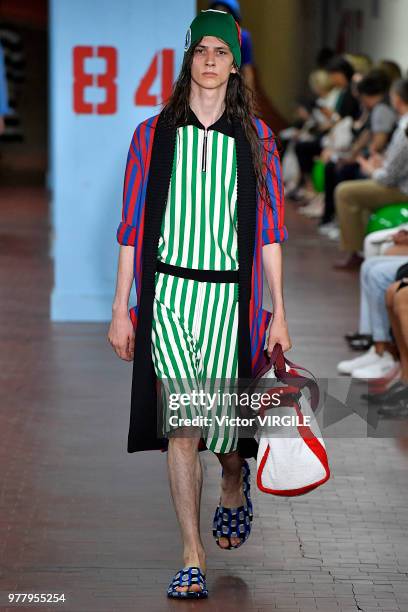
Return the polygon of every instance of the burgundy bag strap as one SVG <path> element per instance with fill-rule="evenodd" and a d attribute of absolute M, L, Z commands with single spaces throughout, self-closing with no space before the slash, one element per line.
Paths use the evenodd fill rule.
<path fill-rule="evenodd" d="M 307 387 L 311 395 L 311 407 L 314 412 L 319 404 L 320 390 L 316 379 L 312 372 L 301 366 L 287 359 L 284 354 L 280 343 L 276 343 L 270 356 L 265 348 L 264 352 L 266 359 L 266 363 L 257 374 L 255 379 L 259 379 L 274 366 L 276 378 L 283 383 L 294 386 L 300 389 Z M 286 371 L 285 363 L 289 366 L 306 372 L 311 375 L 312 379 Z"/>

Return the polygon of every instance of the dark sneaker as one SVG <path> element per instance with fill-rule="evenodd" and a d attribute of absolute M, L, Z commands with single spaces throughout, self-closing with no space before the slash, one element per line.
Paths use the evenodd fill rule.
<path fill-rule="evenodd" d="M 394 405 L 398 403 L 402 400 L 408 400 L 408 384 L 401 381 L 397 381 L 388 389 L 380 393 L 365 393 L 361 394 L 361 398 L 368 401 L 373 404 L 377 405 L 386 404 L 390 404 Z"/>
<path fill-rule="evenodd" d="M 378 410 L 378 414 L 384 418 L 408 419 L 408 403 L 405 401 L 401 401 L 398 405 L 394 406 L 384 406 Z"/>
<path fill-rule="evenodd" d="M 352 253 L 346 258 L 342 260 L 336 261 L 333 265 L 333 269 L 349 271 L 353 270 L 358 270 L 365 259 L 357 253 Z"/>

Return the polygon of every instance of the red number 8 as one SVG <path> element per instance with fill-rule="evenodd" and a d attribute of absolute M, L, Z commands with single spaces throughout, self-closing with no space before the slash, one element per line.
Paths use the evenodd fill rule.
<path fill-rule="evenodd" d="M 85 46 L 77 46 L 73 48 L 73 71 L 74 75 L 73 88 L 73 102 L 74 112 L 78 114 L 112 114 L 116 112 L 117 106 L 117 85 L 115 81 L 117 74 L 117 51 L 114 47 L 104 46 L 97 47 Z M 84 69 L 85 59 L 92 57 L 97 57 L 105 59 L 106 63 L 106 71 L 102 74 L 87 73 Z M 96 104 L 86 102 L 84 98 L 85 88 L 94 86 L 105 89 L 106 95 L 104 102 Z"/>

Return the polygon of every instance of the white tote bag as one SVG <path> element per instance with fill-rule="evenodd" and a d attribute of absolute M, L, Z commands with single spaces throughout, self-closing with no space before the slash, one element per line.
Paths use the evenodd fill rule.
<path fill-rule="evenodd" d="M 323 137 L 322 142 L 323 147 L 330 149 L 340 157 L 348 154 L 353 141 L 353 133 L 352 129 L 353 125 L 353 119 L 347 116 L 341 119 L 333 126 L 328 134 Z"/>
<path fill-rule="evenodd" d="M 274 365 L 275 381 L 286 383 L 280 386 L 276 385 L 268 388 L 268 393 L 279 394 L 280 398 L 279 405 L 261 409 L 258 414 L 257 486 L 262 492 L 280 496 L 295 496 L 304 494 L 325 483 L 330 477 L 330 471 L 325 444 L 315 417 L 313 408 L 317 407 L 319 399 L 319 390 L 316 380 L 303 377 L 298 373 L 297 369 L 307 370 L 286 359 L 279 344 L 276 344 L 267 367 L 256 379 L 271 379 L 270 374 Z M 309 389 L 309 399 L 306 395 L 305 389 Z M 286 364 L 291 367 L 287 372 Z"/>
<path fill-rule="evenodd" d="M 295 144 L 292 140 L 288 145 L 282 159 L 282 174 L 286 190 L 288 191 L 297 187 L 301 177 L 301 172 L 297 156 L 295 152 Z"/>

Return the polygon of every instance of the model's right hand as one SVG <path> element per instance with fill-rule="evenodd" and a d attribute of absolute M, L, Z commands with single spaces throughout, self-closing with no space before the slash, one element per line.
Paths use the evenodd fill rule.
<path fill-rule="evenodd" d="M 126 311 L 122 313 L 117 313 L 113 315 L 110 325 L 107 338 L 117 355 L 122 359 L 128 361 L 132 361 L 134 357 L 134 345 L 135 335 L 133 325 Z"/>

